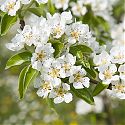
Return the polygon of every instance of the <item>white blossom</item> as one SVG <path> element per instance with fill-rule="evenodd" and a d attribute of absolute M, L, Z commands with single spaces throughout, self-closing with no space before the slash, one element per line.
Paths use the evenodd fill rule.
<path fill-rule="evenodd" d="M 60 85 L 52 90 L 50 93 L 49 98 L 54 98 L 54 103 L 56 104 L 60 103 L 64 101 L 64 102 L 68 103 L 72 101 L 72 94 L 69 92 L 68 91 L 70 90 L 70 86 L 68 84 L 64 83 L 61 84 L 63 85 Z"/>
<path fill-rule="evenodd" d="M 52 17 L 52 15 L 48 13 L 47 16 L 48 23 L 51 29 L 51 33 L 54 38 L 59 38 L 64 34 L 65 28 L 67 22 L 71 22 L 72 18 L 71 12 L 64 12 L 60 15 L 59 13 L 55 13 Z"/>
<path fill-rule="evenodd" d="M 98 55 L 94 55 L 93 61 L 96 66 L 97 66 L 98 70 L 102 70 L 100 69 L 107 67 L 110 63 L 111 65 L 111 58 L 109 54 L 105 51 L 103 51 Z"/>
<path fill-rule="evenodd" d="M 81 24 L 81 22 L 77 22 L 75 23 L 74 23 L 66 27 L 66 31 L 65 32 L 68 38 L 68 42 L 71 44 L 73 44 L 77 42 L 80 43 L 87 43 L 89 38 L 91 37 L 91 32 L 90 34 L 88 25 L 84 24 Z"/>
<path fill-rule="evenodd" d="M 71 4 L 72 9 L 71 7 L 71 9 L 74 15 L 77 16 L 82 16 L 86 14 L 87 10 L 85 6 L 82 4 L 84 3 L 82 0 L 78 0 L 77 3 L 73 2 Z"/>
<path fill-rule="evenodd" d="M 19 10 L 20 6 L 20 0 L 5 0 L 5 2 L 1 5 L 0 9 L 4 12 L 7 12 L 9 14 L 7 15 L 14 16 L 15 16 L 17 11 Z"/>
<path fill-rule="evenodd" d="M 117 68 L 115 64 L 110 64 L 109 66 L 105 67 L 105 68 L 100 70 L 99 74 L 99 78 L 102 80 L 103 84 L 110 84 L 112 80 L 117 80 L 119 78 L 118 75 L 115 75 L 116 71 L 117 73 Z"/>
<path fill-rule="evenodd" d="M 111 61 L 113 63 L 123 64 L 125 61 L 125 55 L 124 48 L 125 50 L 124 46 L 117 46 L 113 47 L 110 51 Z"/>
<path fill-rule="evenodd" d="M 22 49 L 23 47 L 24 49 L 24 44 L 25 44 L 23 40 L 23 36 L 20 34 L 16 34 L 16 36 L 11 40 L 12 42 L 11 43 L 7 43 L 6 46 L 9 50 L 14 51 L 18 51 Z"/>
<path fill-rule="evenodd" d="M 61 64 L 60 75 L 61 78 L 69 77 L 73 72 L 72 73 L 72 68 L 74 65 L 76 61 L 76 56 L 75 58 L 72 54 L 68 53 L 68 54 L 62 56 L 58 58 L 58 60 L 60 63 Z"/>
<path fill-rule="evenodd" d="M 113 96 L 121 99 L 125 99 L 125 81 L 123 80 L 117 79 L 119 80 L 116 80 L 112 81 L 112 86 L 111 95 Z"/>
<path fill-rule="evenodd" d="M 66 10 L 68 7 L 69 0 L 52 0 L 52 2 L 56 5 L 54 6 L 58 9 L 59 9 L 63 8 L 61 9 Z"/>
<path fill-rule="evenodd" d="M 35 69 L 39 70 L 40 71 L 43 65 L 44 61 L 51 57 L 53 57 L 53 54 L 54 50 L 52 46 L 51 47 L 51 43 L 47 43 L 46 45 L 40 45 L 36 47 L 35 52 L 36 53 L 33 53 L 31 60 L 32 67 Z"/>
<path fill-rule="evenodd" d="M 121 65 L 120 66 L 118 69 L 118 70 L 120 74 L 120 78 L 125 81 L 125 64 Z"/>
<path fill-rule="evenodd" d="M 37 95 L 41 97 L 46 98 L 53 88 L 52 84 L 50 83 L 52 82 L 47 79 L 43 79 L 39 78 L 36 82 L 35 85 L 37 89 L 38 87 Z"/>
<path fill-rule="evenodd" d="M 73 76 L 72 74 L 69 78 L 69 83 L 73 83 L 74 88 L 77 89 L 81 89 L 85 87 L 87 87 L 88 89 L 90 82 L 89 84 L 89 79 L 90 78 L 86 77 L 85 78 L 86 72 L 83 68 L 80 67 L 82 66 L 74 66 L 73 69 Z"/>

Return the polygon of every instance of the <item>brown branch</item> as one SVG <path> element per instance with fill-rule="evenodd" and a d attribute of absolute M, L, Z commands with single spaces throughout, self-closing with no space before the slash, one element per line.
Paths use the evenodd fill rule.
<path fill-rule="evenodd" d="M 100 82 L 96 80 L 90 78 L 90 82 L 94 84 L 99 84 Z M 108 88 L 106 88 L 112 90 L 112 84 L 109 84 Z"/>
<path fill-rule="evenodd" d="M 23 30 L 25 25 L 25 22 L 22 18 L 20 21 L 20 26 L 21 24 L 20 29 Z"/>

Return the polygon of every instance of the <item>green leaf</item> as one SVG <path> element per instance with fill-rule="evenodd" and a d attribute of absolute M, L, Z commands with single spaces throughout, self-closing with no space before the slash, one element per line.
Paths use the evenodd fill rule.
<path fill-rule="evenodd" d="M 54 58 L 55 57 L 61 56 L 59 55 L 61 54 L 64 47 L 64 44 L 58 41 L 54 41 L 56 42 L 52 42 L 52 45 L 55 50 L 54 54 Z"/>
<path fill-rule="evenodd" d="M 7 61 L 6 68 L 4 69 L 8 69 L 14 66 L 20 65 L 24 63 L 25 62 L 27 62 L 31 60 L 32 54 L 30 52 L 26 51 L 25 52 L 19 53 L 13 56 Z"/>
<path fill-rule="evenodd" d="M 14 26 L 14 24 L 17 20 L 17 16 L 10 16 L 7 14 L 6 14 L 2 17 L 1 24 L 1 36 L 5 35 L 11 27 L 13 24 Z"/>
<path fill-rule="evenodd" d="M 89 54 L 93 52 L 91 48 L 85 45 L 78 45 L 74 46 L 71 46 L 70 49 L 70 53 L 74 55 L 76 55 L 78 51 L 81 51 L 83 53 L 88 53 Z"/>
<path fill-rule="evenodd" d="M 94 69 L 90 68 L 88 68 L 84 67 L 84 68 L 90 77 L 94 78 L 94 80 L 97 76 L 96 71 Z"/>
<path fill-rule="evenodd" d="M 34 14 L 40 17 L 44 15 L 45 14 L 43 8 L 39 7 L 33 7 L 35 8 L 30 8 L 27 10 Z"/>
<path fill-rule="evenodd" d="M 96 16 L 98 17 L 95 17 L 95 21 L 96 19 L 99 25 L 100 23 L 100 25 L 105 32 L 108 32 L 110 28 L 109 25 L 109 23 L 101 17 L 100 16 Z"/>
<path fill-rule="evenodd" d="M 93 96 L 95 96 L 102 92 L 104 89 L 107 89 L 109 85 L 106 85 L 102 83 L 98 83 L 93 91 Z"/>
<path fill-rule="evenodd" d="M 79 89 L 75 89 L 71 83 L 71 92 L 72 90 L 74 94 L 78 97 L 82 99 L 88 103 L 92 105 L 94 104 L 94 100 L 92 96 L 92 95 L 87 88 Z"/>
<path fill-rule="evenodd" d="M 33 69 L 31 65 L 25 67 L 24 68 L 21 72 L 19 78 L 19 82 L 18 83 L 19 87 L 18 91 L 19 90 L 20 99 L 22 99 L 23 98 L 26 91 L 30 83 L 35 79 L 38 74 L 38 71 L 34 69 Z"/>

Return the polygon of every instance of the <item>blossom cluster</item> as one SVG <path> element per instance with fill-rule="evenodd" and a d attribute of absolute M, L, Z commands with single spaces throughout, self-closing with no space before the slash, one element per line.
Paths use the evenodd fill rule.
<path fill-rule="evenodd" d="M 15 16 L 17 11 L 19 10 L 22 4 L 25 4 L 23 5 L 28 4 L 32 1 L 30 0 L 6 0 L 3 2 L 2 3 L 1 7 L 0 5 L 0 10 L 4 11 L 2 12 L 6 12 L 9 14 L 7 15 L 14 16 Z M 48 2 L 48 0 L 36 0 L 40 5 L 40 3 L 44 4 Z"/>
<path fill-rule="evenodd" d="M 70 84 L 73 84 L 74 89 L 81 89 L 85 87 L 89 87 L 90 82 L 89 81 L 90 79 L 85 75 L 87 74 L 85 70 L 81 65 L 77 66 L 75 65 L 76 63 L 76 57 L 69 53 L 69 47 L 73 44 L 85 44 L 91 47 L 93 43 L 96 42 L 91 33 L 87 24 L 83 24 L 80 22 L 73 22 L 71 12 L 69 11 L 70 12 L 55 13 L 53 16 L 49 13 L 47 13 L 47 17 L 46 18 L 42 17 L 39 18 L 38 23 L 32 26 L 28 25 L 25 25 L 24 29 L 21 31 L 13 38 L 11 43 L 7 43 L 6 46 L 9 49 L 13 51 L 18 51 L 22 49 L 27 45 L 28 46 L 34 46 L 35 50 L 32 54 L 31 62 L 32 68 L 38 70 L 41 74 L 39 78 L 37 79 L 35 87 L 39 88 L 38 89 L 37 94 L 42 97 L 46 97 L 53 98 L 55 103 L 60 103 L 64 101 L 68 103 L 73 100 L 72 99 L 72 95 L 69 90 L 70 90 Z M 61 54 L 60 56 L 55 58 L 54 55 L 55 50 L 52 45 L 52 43 L 56 40 L 60 40 L 64 45 L 64 49 Z M 68 79 L 67 83 L 64 82 L 68 77 Z"/>
<path fill-rule="evenodd" d="M 125 50 L 124 52 L 125 48 L 124 31 L 125 31 L 123 25 L 124 25 L 124 21 L 123 23 L 116 25 L 111 31 L 111 36 L 113 40 L 112 43 L 109 54 L 106 50 L 104 50 L 99 54 L 94 55 L 94 59 L 93 60 L 99 72 L 99 77 L 105 85 L 106 84 L 111 84 L 112 86 L 112 91 L 113 95 L 122 99 L 125 99 Z"/>

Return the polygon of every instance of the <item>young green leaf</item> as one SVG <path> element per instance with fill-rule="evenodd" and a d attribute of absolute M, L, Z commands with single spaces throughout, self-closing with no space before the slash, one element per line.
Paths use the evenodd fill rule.
<path fill-rule="evenodd" d="M 30 8 L 27 10 L 34 14 L 40 17 L 44 15 L 45 15 L 43 8 L 39 7 L 33 7 L 35 8 Z"/>
<path fill-rule="evenodd" d="M 102 92 L 104 89 L 107 89 L 109 85 L 106 85 L 102 83 L 98 83 L 93 91 L 93 96 L 95 96 Z"/>
<path fill-rule="evenodd" d="M 4 69 L 8 69 L 14 66 L 20 65 L 24 63 L 24 62 L 28 62 L 29 61 L 30 62 L 32 55 L 30 52 L 26 51 L 25 52 L 19 53 L 13 56 L 7 61 L 6 68 Z"/>
<path fill-rule="evenodd" d="M 6 34 L 8 32 L 12 25 L 14 25 L 14 24 L 17 20 L 17 16 L 10 16 L 7 14 L 6 14 L 2 17 L 1 24 L 1 34 L 0 32 L 1 36 L 2 36 Z"/>
<path fill-rule="evenodd" d="M 82 99 L 88 103 L 92 105 L 94 104 L 94 100 L 92 96 L 92 95 L 87 88 L 79 89 L 75 89 L 71 83 L 71 91 L 78 97 Z"/>
<path fill-rule="evenodd" d="M 84 68 L 89 76 L 95 79 L 97 76 L 96 71 L 92 68 L 88 68 L 84 67 Z"/>
<path fill-rule="evenodd" d="M 20 99 L 22 99 L 23 98 L 26 91 L 29 85 L 34 79 L 34 77 L 35 79 L 38 74 L 38 71 L 34 69 L 33 69 L 31 65 L 30 65 L 26 67 L 21 71 L 19 78 L 19 83 L 18 81 L 19 87 L 19 91 Z"/>
<path fill-rule="evenodd" d="M 54 57 L 58 57 L 61 53 L 64 47 L 64 44 L 58 41 L 54 42 L 52 42 L 52 45 L 55 50 L 54 55 Z"/>
<path fill-rule="evenodd" d="M 85 45 L 77 45 L 75 46 L 71 46 L 70 49 L 70 53 L 74 55 L 75 57 L 77 53 L 79 51 L 81 51 L 83 53 L 88 53 L 89 54 L 93 52 L 91 48 Z"/>

